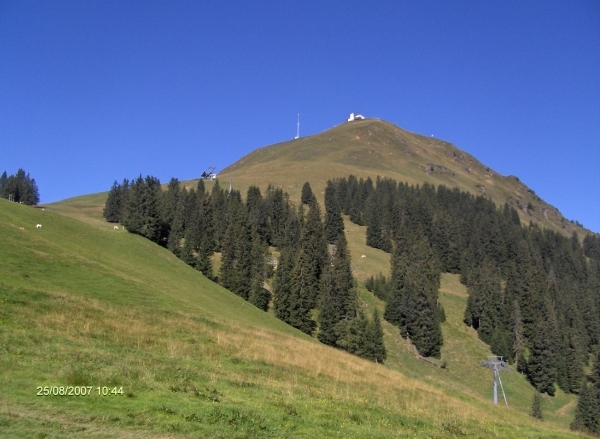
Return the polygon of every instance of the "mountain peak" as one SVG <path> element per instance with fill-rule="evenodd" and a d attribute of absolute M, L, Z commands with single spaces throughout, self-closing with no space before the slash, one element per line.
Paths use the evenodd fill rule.
<path fill-rule="evenodd" d="M 299 199 L 301 186 L 308 181 L 318 195 L 329 179 L 354 175 L 359 178 L 387 177 L 411 184 L 431 183 L 437 186 L 441 184 L 491 198 L 498 206 L 508 203 L 517 208 L 523 222 L 532 222 L 569 234 L 575 231 L 586 231 L 566 220 L 557 209 L 542 200 L 516 177 L 501 175 L 482 163 L 471 155 L 444 140 L 407 131 L 389 122 L 375 118 L 366 118 L 362 120 L 347 121 L 320 133 L 260 148 L 243 157 L 222 171 L 218 177 L 226 179 L 233 178 L 240 188 L 256 185 L 265 188 L 268 184 L 283 187 L 293 199 Z"/>

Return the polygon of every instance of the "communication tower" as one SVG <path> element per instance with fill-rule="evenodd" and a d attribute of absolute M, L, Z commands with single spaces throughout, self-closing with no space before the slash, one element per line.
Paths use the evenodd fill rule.
<path fill-rule="evenodd" d="M 299 134 L 300 120 L 299 114 L 298 113 L 297 120 L 297 133 L 295 137 L 295 139 L 298 139 L 299 138 Z"/>

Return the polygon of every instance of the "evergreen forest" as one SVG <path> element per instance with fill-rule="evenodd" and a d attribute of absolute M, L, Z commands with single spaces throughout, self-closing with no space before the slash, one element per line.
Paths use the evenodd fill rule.
<path fill-rule="evenodd" d="M 17 173 L 9 176 L 5 170 L 0 177 L 0 197 L 24 204 L 29 205 L 36 205 L 40 202 L 39 190 L 34 178 L 32 177 L 22 169 L 18 169 Z"/>
<path fill-rule="evenodd" d="M 380 363 L 387 358 L 379 314 L 365 315 L 357 300 L 357 282 L 352 275 L 342 215 L 348 215 L 353 223 L 367 227 L 367 245 L 391 253 L 390 275 L 379 274 L 367 280 L 366 288 L 387 303 L 382 317 L 397 327 L 401 336 L 409 340 L 423 357 L 439 357 L 443 341 L 441 325 L 446 315 L 438 300 L 441 272 L 458 273 L 469 294 L 463 322 L 474 329 L 495 355 L 502 356 L 527 378 L 538 392 L 553 396 L 557 386 L 567 393 L 580 394 L 573 429 L 599 433 L 600 383 L 597 355 L 600 335 L 600 240 L 595 235 L 569 237 L 533 224 L 522 225 L 517 210 L 508 204 L 497 207 L 490 199 L 443 186 L 411 186 L 385 178 L 360 180 L 353 176 L 328 181 L 324 193 L 324 213 L 308 183 L 303 186 L 300 206 L 295 206 L 281 188 L 269 186 L 263 195 L 256 185 L 249 188 L 244 200 L 237 190 L 223 190 L 217 180 L 209 193 L 200 179 L 195 189 L 185 189 L 177 179 L 171 179 L 164 191 L 156 177 L 139 178 L 112 185 L 103 213 L 107 221 L 122 223 L 129 232 L 139 234 L 169 249 L 183 261 L 264 311 L 271 308 L 276 317 L 326 344 Z M 213 253 L 221 253 L 220 273 L 213 273 Z"/>
<path fill-rule="evenodd" d="M 201 178 L 196 187 L 189 190 L 173 177 L 164 192 L 157 177 L 141 177 L 112 184 L 103 213 L 107 221 L 120 223 L 131 233 L 139 234 L 168 249 L 189 265 L 264 311 L 271 307 L 276 317 L 307 334 L 315 336 L 322 342 L 375 362 L 384 362 L 386 355 L 380 317 L 377 312 L 366 316 L 358 304 L 356 281 L 353 277 L 341 211 L 332 184 L 326 190 L 324 215 L 309 185 L 305 184 L 306 203 L 296 207 L 282 189 L 269 186 L 264 196 L 257 186 L 250 187 L 244 201 L 239 191 L 222 189 L 217 179 L 209 194 Z M 212 266 L 213 254 L 219 252 L 221 257 L 220 271 L 215 274 Z M 272 257 L 276 251 L 280 258 Z"/>

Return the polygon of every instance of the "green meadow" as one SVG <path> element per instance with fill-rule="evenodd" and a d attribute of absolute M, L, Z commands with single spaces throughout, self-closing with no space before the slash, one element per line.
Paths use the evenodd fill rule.
<path fill-rule="evenodd" d="M 326 346 L 288 326 L 212 282 L 161 247 L 101 221 L 101 208 L 105 195 L 100 194 L 37 208 L 0 201 L 0 436 L 8 438 L 116 437 L 131 438 L 336 438 L 453 438 L 542 438 L 583 437 L 568 431 L 576 399 L 563 393 L 542 402 L 546 421 L 536 421 L 528 415 L 533 390 L 516 371 L 501 374 L 510 407 L 491 403 L 492 373 L 478 364 L 490 351 L 462 321 L 467 292 L 454 275 L 443 275 L 440 297 L 447 313 L 442 354 L 445 369 L 420 360 L 392 326 L 384 324 L 388 359 L 385 365 L 372 363 Z M 365 229 L 346 222 L 355 275 L 362 281 L 372 274 L 388 271 L 389 255 L 364 245 Z M 43 395 L 44 387 L 51 389 L 90 389 L 90 395 Z M 365 311 L 384 305 L 361 286 L 360 295 Z"/>

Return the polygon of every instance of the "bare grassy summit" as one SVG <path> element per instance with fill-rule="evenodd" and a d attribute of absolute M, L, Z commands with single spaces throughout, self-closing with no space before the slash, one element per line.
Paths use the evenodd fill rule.
<path fill-rule="evenodd" d="M 532 222 L 569 234 L 575 231 L 586 233 L 583 229 L 566 220 L 558 210 L 538 197 L 535 192 L 513 176 L 503 176 L 483 164 L 469 154 L 442 140 L 409 132 L 383 120 L 375 119 L 365 119 L 341 124 L 321 133 L 257 149 L 226 168 L 218 176 L 223 181 L 233 180 L 233 187 L 242 190 L 253 184 L 263 188 L 270 184 L 284 188 L 293 199 L 299 199 L 302 186 L 308 180 L 319 197 L 327 180 L 337 177 L 346 177 L 350 174 L 365 178 L 370 177 L 374 180 L 379 176 L 413 184 L 428 182 L 437 186 L 441 184 L 491 198 L 499 207 L 506 202 L 517 208 L 523 222 Z"/>

